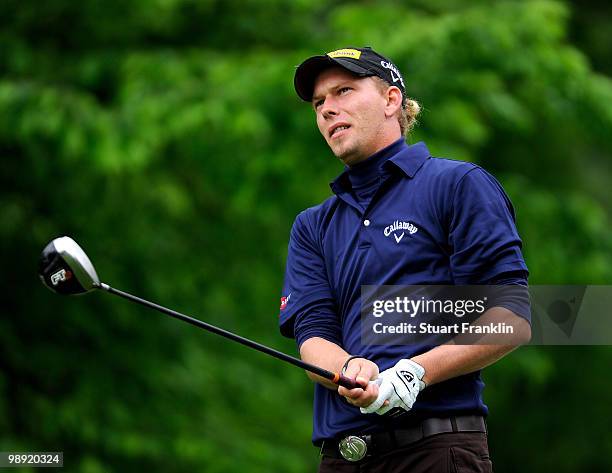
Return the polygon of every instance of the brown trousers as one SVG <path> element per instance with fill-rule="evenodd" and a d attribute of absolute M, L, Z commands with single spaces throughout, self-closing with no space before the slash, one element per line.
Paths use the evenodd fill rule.
<path fill-rule="evenodd" d="M 486 433 L 458 432 L 456 433 L 444 433 L 429 437 L 405 447 L 391 451 L 379 456 L 370 458 L 366 457 L 361 462 L 351 462 L 322 455 L 318 473 L 455 473 L 469 472 L 492 473 L 492 465 L 489 455 Z"/>

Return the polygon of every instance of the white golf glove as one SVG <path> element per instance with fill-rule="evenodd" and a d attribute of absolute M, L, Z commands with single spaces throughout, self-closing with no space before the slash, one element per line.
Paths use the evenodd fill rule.
<path fill-rule="evenodd" d="M 411 409 L 420 391 L 426 386 L 422 379 L 425 373 L 425 369 L 417 363 L 409 359 L 402 359 L 393 367 L 386 370 L 379 374 L 379 378 L 374 381 L 379 385 L 379 393 L 377 399 L 371 404 L 364 408 L 360 408 L 361 413 L 367 414 L 375 412 L 380 415 L 384 414 L 395 407 L 399 407 L 407 411 Z M 382 406 L 387 399 L 390 403 L 386 406 Z"/>

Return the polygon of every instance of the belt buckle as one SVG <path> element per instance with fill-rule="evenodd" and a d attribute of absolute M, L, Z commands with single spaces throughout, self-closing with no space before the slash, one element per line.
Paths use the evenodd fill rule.
<path fill-rule="evenodd" d="M 340 453 L 344 459 L 351 462 L 355 462 L 359 461 L 365 457 L 367 452 L 367 443 L 362 437 L 356 436 L 351 436 L 344 437 L 338 444 L 338 448 Z"/>

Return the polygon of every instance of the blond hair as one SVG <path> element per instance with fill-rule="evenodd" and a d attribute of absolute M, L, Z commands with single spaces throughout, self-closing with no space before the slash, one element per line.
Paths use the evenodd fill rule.
<path fill-rule="evenodd" d="M 406 96 L 403 100 L 402 106 L 399 111 L 398 116 L 398 120 L 402 136 L 407 136 L 417 122 L 417 117 L 421 110 L 421 107 L 417 101 L 407 97 Z M 379 77 L 373 76 L 372 79 L 374 79 L 381 93 L 385 93 L 391 85 Z"/>

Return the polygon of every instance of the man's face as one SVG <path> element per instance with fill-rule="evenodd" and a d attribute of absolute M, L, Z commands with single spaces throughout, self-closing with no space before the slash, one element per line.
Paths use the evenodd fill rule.
<path fill-rule="evenodd" d="M 371 77 L 360 78 L 339 67 L 334 67 L 325 70 L 318 76 L 314 84 L 313 103 L 319 130 L 336 156 L 349 166 L 364 160 L 393 141 L 389 141 L 388 118 L 386 114 L 387 100 Z"/>

